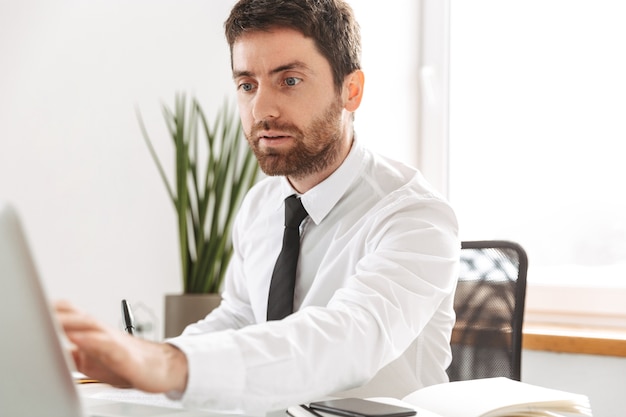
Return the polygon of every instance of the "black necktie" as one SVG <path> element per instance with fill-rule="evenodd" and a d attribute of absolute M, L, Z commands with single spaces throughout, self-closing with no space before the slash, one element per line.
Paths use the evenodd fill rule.
<path fill-rule="evenodd" d="M 279 320 L 287 316 L 293 312 L 293 299 L 295 284 L 295 278 L 300 246 L 299 228 L 301 223 L 307 215 L 301 201 L 294 195 L 285 199 L 285 226 L 283 240 L 283 246 L 275 265 L 269 290 L 267 314 L 267 320 Z"/>

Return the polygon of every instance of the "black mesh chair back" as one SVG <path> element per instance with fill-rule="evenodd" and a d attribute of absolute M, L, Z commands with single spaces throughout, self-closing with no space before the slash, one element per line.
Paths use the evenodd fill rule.
<path fill-rule="evenodd" d="M 506 241 L 463 241 L 462 246 L 460 264 L 460 274 L 455 296 L 454 303 L 457 320 L 453 330 L 451 343 L 452 349 L 452 362 L 447 371 L 451 381 L 503 376 L 520 381 L 521 372 L 522 325 L 523 321 L 528 261 L 524 249 L 517 243 Z"/>

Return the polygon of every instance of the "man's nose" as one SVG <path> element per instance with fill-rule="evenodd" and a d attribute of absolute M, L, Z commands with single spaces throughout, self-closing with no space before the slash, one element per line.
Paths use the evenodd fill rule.
<path fill-rule="evenodd" d="M 257 121 L 273 118 L 278 118 L 280 115 L 279 109 L 280 105 L 278 95 L 276 91 L 269 87 L 259 87 L 255 96 L 252 111 L 253 118 Z"/>

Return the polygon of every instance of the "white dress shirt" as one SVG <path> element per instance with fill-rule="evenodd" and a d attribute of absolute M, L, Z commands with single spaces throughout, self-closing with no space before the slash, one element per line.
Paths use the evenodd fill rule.
<path fill-rule="evenodd" d="M 204 319 L 187 327 L 182 336 L 168 340 L 186 354 L 189 366 L 188 385 L 181 398 L 186 406 L 253 413 L 305 402 L 330 395 L 401 397 L 421 387 L 447 381 L 445 371 L 451 359 L 449 341 L 454 320 L 452 300 L 458 271 L 459 244 L 456 217 L 447 202 L 434 192 L 415 169 L 372 153 L 355 141 L 346 161 L 328 178 L 300 197 L 309 215 L 301 225 L 301 246 L 294 300 L 295 313 L 280 321 L 266 322 L 267 298 L 273 267 L 281 249 L 284 219 L 284 199 L 295 192 L 284 177 L 269 177 L 258 183 L 247 195 L 238 214 L 233 231 L 234 254 L 225 279 L 222 305 Z"/>

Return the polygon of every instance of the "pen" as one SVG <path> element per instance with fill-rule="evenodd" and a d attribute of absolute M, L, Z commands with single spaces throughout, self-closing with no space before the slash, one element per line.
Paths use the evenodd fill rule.
<path fill-rule="evenodd" d="M 287 413 L 293 417 L 312 417 L 310 416 L 319 417 L 323 417 L 322 415 L 304 404 L 300 404 L 302 405 L 288 407 Z"/>
<path fill-rule="evenodd" d="M 124 298 L 121 302 L 123 321 L 124 319 L 125 330 L 128 334 L 133 335 L 134 325 L 133 321 L 134 321 L 131 309 L 129 304 Z"/>

